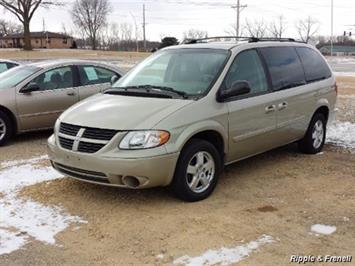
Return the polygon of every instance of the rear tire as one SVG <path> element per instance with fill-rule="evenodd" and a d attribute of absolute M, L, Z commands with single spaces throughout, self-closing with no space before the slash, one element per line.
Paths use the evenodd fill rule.
<path fill-rule="evenodd" d="M 315 154 L 320 152 L 323 148 L 325 142 L 326 136 L 326 126 L 327 122 L 325 117 L 324 114 L 320 113 L 316 113 L 313 117 L 309 125 L 309 127 L 303 139 L 299 141 L 298 145 L 301 152 L 308 154 Z"/>
<path fill-rule="evenodd" d="M 0 111 L 0 146 L 2 146 L 6 144 L 13 134 L 13 127 L 11 121 L 11 120 L 7 114 L 2 111 Z"/>
<path fill-rule="evenodd" d="M 181 153 L 176 167 L 174 176 L 171 187 L 175 195 L 183 201 L 192 202 L 203 200 L 211 194 L 215 188 L 222 168 L 222 162 L 221 157 L 214 145 L 204 140 L 196 139 L 192 139 L 183 149 Z"/>

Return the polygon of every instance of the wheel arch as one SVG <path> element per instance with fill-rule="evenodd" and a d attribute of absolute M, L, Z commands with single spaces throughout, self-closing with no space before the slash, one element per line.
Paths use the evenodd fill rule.
<path fill-rule="evenodd" d="M 315 111 L 312 117 L 313 118 L 315 114 L 320 113 L 324 115 L 326 120 L 327 121 L 328 121 L 329 115 L 330 109 L 329 111 L 329 106 L 325 105 L 318 107 Z"/>
<path fill-rule="evenodd" d="M 204 122 L 194 124 L 186 129 L 181 133 L 179 137 L 176 141 L 176 148 L 180 151 L 186 146 L 191 139 L 200 139 L 205 140 L 213 144 L 220 154 L 223 160 L 225 154 L 228 153 L 228 137 L 227 130 L 222 125 L 215 121 L 211 122 L 206 121 Z"/>

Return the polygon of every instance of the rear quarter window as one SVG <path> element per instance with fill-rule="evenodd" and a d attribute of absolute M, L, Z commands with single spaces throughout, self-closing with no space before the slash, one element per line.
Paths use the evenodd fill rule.
<path fill-rule="evenodd" d="M 6 71 L 8 68 L 7 63 L 1 63 L 0 61 L 0 73 Z"/>
<path fill-rule="evenodd" d="M 307 83 L 308 82 L 312 82 L 324 79 L 331 77 L 331 71 L 322 56 L 317 53 L 317 52 L 310 48 L 304 47 L 298 47 L 300 48 L 296 48 L 296 50 L 300 58 L 304 68 Z"/>
<path fill-rule="evenodd" d="M 267 48 L 259 48 L 264 58 L 270 73 L 273 87 L 273 90 L 281 90 L 295 87 L 306 84 L 304 72 L 300 59 L 293 47 L 269 47 Z"/>

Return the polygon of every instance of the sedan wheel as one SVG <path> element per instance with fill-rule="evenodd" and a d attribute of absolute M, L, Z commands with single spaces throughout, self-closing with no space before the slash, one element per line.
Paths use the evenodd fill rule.
<path fill-rule="evenodd" d="M 7 128 L 4 120 L 0 117 L 0 141 L 4 139 L 6 135 Z"/>

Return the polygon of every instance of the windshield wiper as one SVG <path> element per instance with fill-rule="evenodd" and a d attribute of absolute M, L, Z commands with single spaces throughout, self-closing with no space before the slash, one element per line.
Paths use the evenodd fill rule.
<path fill-rule="evenodd" d="M 175 90 L 174 88 L 164 86 L 148 85 L 142 85 L 144 86 L 140 86 L 140 87 L 149 89 L 165 91 L 171 92 L 179 95 L 183 97 L 183 98 L 187 98 L 188 97 L 187 93 L 186 93 L 182 91 Z"/>
<path fill-rule="evenodd" d="M 137 91 L 138 90 L 142 92 L 151 93 L 155 93 L 160 92 L 158 93 L 165 92 L 171 92 L 168 94 L 172 93 L 180 96 L 185 99 L 189 97 L 188 96 L 186 92 L 176 90 L 170 87 L 163 86 L 149 85 L 140 85 L 138 86 L 116 87 L 113 87 L 106 91 L 105 92 L 105 93 L 109 93 L 116 89 L 119 90 L 128 91 L 133 90 Z M 165 95 L 167 94 L 165 93 L 164 93 Z"/>

